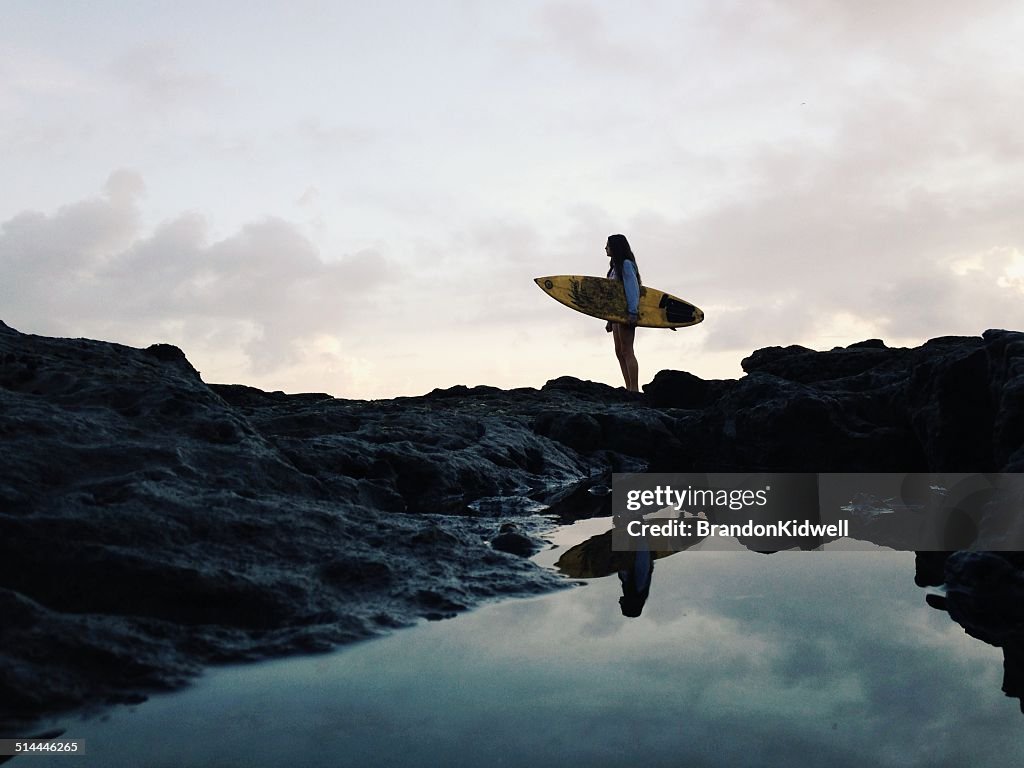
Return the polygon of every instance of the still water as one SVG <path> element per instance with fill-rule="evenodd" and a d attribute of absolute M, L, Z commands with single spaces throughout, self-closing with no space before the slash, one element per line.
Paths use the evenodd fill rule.
<path fill-rule="evenodd" d="M 1008 766 L 1024 761 L 1024 720 L 1017 701 L 1002 694 L 1002 651 L 968 636 L 948 615 L 925 604 L 925 591 L 915 586 L 913 553 L 893 552 L 685 552 L 656 560 L 640 617 L 623 616 L 623 583 L 616 573 L 587 580 L 588 585 L 543 597 L 501 602 L 449 621 L 425 624 L 324 655 L 212 670 L 187 691 L 153 697 L 142 705 L 115 709 L 100 719 L 62 722 L 66 738 L 85 739 L 88 754 L 76 757 L 18 757 L 14 766 L 204 766 L 740 766 Z M 556 532 L 560 547 L 537 557 L 551 565 L 568 547 L 608 528 L 608 520 L 588 520 Z"/>

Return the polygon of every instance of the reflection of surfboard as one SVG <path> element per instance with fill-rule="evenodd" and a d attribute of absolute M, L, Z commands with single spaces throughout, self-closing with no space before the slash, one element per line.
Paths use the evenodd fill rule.
<path fill-rule="evenodd" d="M 584 314 L 610 321 L 624 323 L 628 321 L 624 291 L 621 281 L 600 277 L 563 275 L 534 278 L 539 287 L 557 301 Z M 704 318 L 703 311 L 690 303 L 656 289 L 641 286 L 640 293 L 638 325 L 642 327 L 669 328 L 690 326 L 701 322 Z"/>
<path fill-rule="evenodd" d="M 628 570 L 635 561 L 636 552 L 617 551 L 613 549 L 613 531 L 607 531 L 574 546 L 561 555 L 555 567 L 572 578 L 600 578 L 619 571 Z M 670 556 L 680 550 L 672 551 L 656 551 L 651 554 L 654 560 Z"/>

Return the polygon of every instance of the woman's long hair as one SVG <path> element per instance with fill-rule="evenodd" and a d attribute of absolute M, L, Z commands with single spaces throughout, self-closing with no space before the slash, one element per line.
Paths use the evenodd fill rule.
<path fill-rule="evenodd" d="M 610 269 L 614 269 L 617 276 L 621 282 L 622 276 L 623 263 L 627 260 L 632 261 L 636 270 L 638 283 L 642 284 L 638 267 L 637 268 L 635 257 L 625 236 L 621 234 L 613 234 L 608 237 L 607 246 L 608 244 L 610 259 Z"/>

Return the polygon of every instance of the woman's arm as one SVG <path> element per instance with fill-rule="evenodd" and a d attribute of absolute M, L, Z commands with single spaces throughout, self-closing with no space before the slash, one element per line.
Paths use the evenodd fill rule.
<path fill-rule="evenodd" d="M 636 315 L 638 311 L 639 298 L 640 292 L 639 283 L 634 263 L 629 260 L 623 260 L 622 276 L 627 306 L 627 312 L 631 315 Z"/>

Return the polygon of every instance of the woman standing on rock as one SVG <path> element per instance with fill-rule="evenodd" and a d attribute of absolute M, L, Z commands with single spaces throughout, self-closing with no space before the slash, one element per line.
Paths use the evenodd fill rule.
<path fill-rule="evenodd" d="M 628 391 L 639 392 L 638 379 L 638 363 L 633 349 L 636 326 L 638 319 L 638 306 L 641 281 L 633 253 L 625 236 L 621 234 L 613 234 L 607 239 L 606 250 L 610 260 L 610 267 L 606 277 L 621 281 L 624 288 L 629 319 L 627 323 L 617 323 L 609 321 L 605 329 L 613 334 L 615 351 Z"/>

